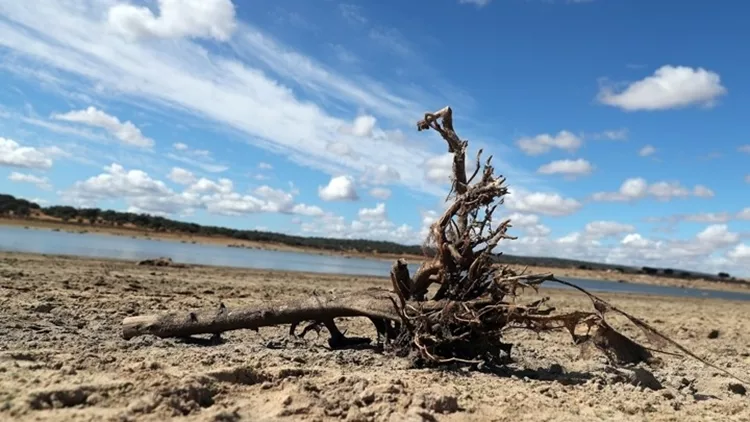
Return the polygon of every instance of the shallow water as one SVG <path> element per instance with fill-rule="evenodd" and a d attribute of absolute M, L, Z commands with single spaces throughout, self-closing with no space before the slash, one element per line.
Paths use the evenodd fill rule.
<path fill-rule="evenodd" d="M 176 262 L 192 264 L 247 268 L 373 276 L 384 276 L 389 273 L 391 262 L 381 260 L 335 256 L 321 254 L 237 248 L 215 245 L 183 243 L 177 241 L 151 240 L 93 233 L 82 234 L 42 229 L 25 229 L 21 227 L 0 226 L 0 251 L 7 251 L 102 258 L 137 260 L 156 257 L 170 257 Z M 683 297 L 700 297 L 742 300 L 750 300 L 750 293 L 731 292 L 710 290 L 580 279 L 566 277 L 565 279 L 591 291 L 625 292 Z M 570 288 L 551 283 L 544 285 L 554 288 Z M 409 268 L 412 273 L 418 268 L 412 263 Z"/>

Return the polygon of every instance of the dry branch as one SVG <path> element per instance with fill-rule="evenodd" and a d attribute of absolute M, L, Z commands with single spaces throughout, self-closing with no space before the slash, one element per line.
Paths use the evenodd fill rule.
<path fill-rule="evenodd" d="M 388 349 L 400 355 L 410 355 L 421 364 L 465 363 L 475 365 L 500 365 L 508 361 L 511 345 L 502 342 L 502 334 L 509 329 L 527 329 L 536 331 L 567 330 L 576 344 L 592 344 L 615 364 L 630 364 L 653 361 L 652 351 L 621 334 L 606 321 L 605 314 L 609 312 L 619 313 L 644 332 L 649 340 L 659 345 L 669 344 L 708 365 L 727 373 L 690 352 L 643 322 L 573 284 L 557 279 L 551 274 L 517 274 L 508 267 L 495 263 L 493 251 L 501 241 L 516 239 L 506 233 L 511 226 L 510 220 L 493 221 L 494 214 L 508 192 L 504 177 L 495 175 L 490 155 L 480 170 L 482 150 L 477 152 L 475 173 L 466 178 L 466 153 L 468 142 L 460 139 L 454 128 L 451 107 L 446 107 L 434 113 L 428 113 L 416 124 L 419 131 L 433 129 L 444 139 L 453 158 L 452 186 L 448 196 L 452 203 L 431 227 L 424 246 L 432 246 L 436 252 L 432 259 L 424 261 L 412 278 L 404 260 L 397 260 L 393 265 L 390 276 L 392 292 L 374 289 L 337 296 L 320 296 L 259 307 L 229 310 L 222 305 L 219 309 L 126 318 L 123 322 L 123 337 L 128 338 L 148 333 L 162 337 L 181 337 L 204 333 L 219 333 L 231 330 L 290 324 L 292 335 L 296 326 L 304 321 L 325 325 L 331 336 L 329 343 L 333 348 L 368 341 L 361 338 L 347 339 L 335 326 L 334 319 L 342 317 L 367 317 L 372 321 Z M 593 310 L 554 315 L 554 308 L 547 306 L 548 298 L 525 304 L 519 301 L 519 289 L 536 288 L 545 282 L 556 282 L 579 290 L 592 300 Z M 431 297 L 427 297 L 431 284 L 440 286 Z"/>

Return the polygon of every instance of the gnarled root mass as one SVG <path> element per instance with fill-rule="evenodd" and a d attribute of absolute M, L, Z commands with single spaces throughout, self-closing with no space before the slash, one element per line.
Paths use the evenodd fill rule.
<path fill-rule="evenodd" d="M 511 346 L 501 341 L 504 330 L 522 328 L 538 331 L 567 329 L 577 344 L 590 342 L 618 363 L 635 363 L 652 359 L 651 352 L 625 337 L 605 322 L 603 312 L 611 307 L 592 295 L 595 311 L 553 315 L 554 308 L 547 306 L 545 299 L 526 304 L 517 304 L 519 288 L 535 288 L 546 281 L 559 281 L 551 275 L 519 275 L 506 266 L 498 265 L 493 258 L 493 251 L 503 239 L 516 239 L 506 233 L 511 226 L 510 220 L 493 221 L 493 214 L 508 192 L 504 177 L 495 175 L 490 156 L 481 166 L 481 149 L 477 155 L 475 172 L 467 178 L 465 157 L 468 143 L 460 139 L 453 128 L 451 107 L 446 107 L 435 113 L 428 113 L 418 124 L 418 130 L 434 129 L 447 143 L 449 152 L 453 154 L 452 186 L 448 199 L 453 202 L 434 223 L 424 246 L 437 251 L 432 259 L 423 263 L 412 278 L 403 262 L 395 263 L 391 275 L 393 287 L 400 300 L 398 307 L 402 320 L 401 331 L 393 346 L 401 354 L 416 352 L 418 359 L 426 364 L 458 362 L 487 365 L 503 364 L 509 357 Z M 446 301 L 444 308 L 425 310 L 421 302 Z M 440 286 L 431 298 L 425 297 L 433 283 Z M 578 334 L 579 327 L 586 328 L 586 334 Z"/>
<path fill-rule="evenodd" d="M 424 261 L 412 277 L 404 260 L 396 260 L 391 271 L 392 292 L 369 292 L 353 293 L 341 298 L 311 298 L 301 302 L 296 301 L 265 308 L 192 312 L 188 316 L 173 314 L 127 318 L 123 323 L 123 335 L 127 338 L 143 334 L 166 336 L 186 336 L 199 333 L 214 333 L 243 328 L 255 329 L 268 325 L 291 324 L 293 329 L 302 321 L 313 321 L 310 327 L 325 325 L 331 335 L 331 347 L 360 343 L 363 339 L 346 339 L 336 326 L 333 319 L 340 317 L 362 316 L 370 318 L 388 349 L 402 356 L 409 355 L 423 365 L 439 365 L 449 363 L 464 363 L 479 366 L 499 366 L 509 360 L 511 345 L 502 342 L 503 333 L 510 329 L 526 329 L 536 331 L 567 330 L 576 345 L 590 344 L 605 354 L 613 364 L 632 364 L 652 361 L 651 351 L 615 330 L 604 317 L 607 312 L 619 313 L 643 331 L 649 340 L 658 345 L 670 344 L 686 354 L 722 372 L 729 373 L 696 356 L 643 322 L 586 291 L 551 274 L 517 274 L 508 267 L 496 263 L 494 251 L 500 241 L 516 239 L 506 233 L 511 226 L 510 220 L 493 221 L 494 213 L 508 192 L 504 177 L 495 175 L 490 156 L 481 166 L 481 149 L 476 156 L 476 169 L 469 178 L 466 173 L 466 151 L 468 143 L 458 137 L 453 127 L 451 107 L 446 107 L 435 113 L 429 113 L 417 124 L 418 130 L 434 129 L 447 143 L 449 152 L 453 154 L 452 186 L 448 198 L 452 203 L 433 224 L 423 247 L 436 251 L 431 259 Z M 590 298 L 593 310 L 558 314 L 547 304 L 548 298 L 522 304 L 519 291 L 538 288 L 543 282 L 555 282 L 577 289 Z M 432 285 L 440 286 L 428 297 Z"/>

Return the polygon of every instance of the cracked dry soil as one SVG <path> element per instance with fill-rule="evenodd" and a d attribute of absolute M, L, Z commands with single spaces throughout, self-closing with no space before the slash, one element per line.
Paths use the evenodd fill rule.
<path fill-rule="evenodd" d="M 565 333 L 537 335 L 521 331 L 508 333 L 516 361 L 501 375 L 451 370 L 410 369 L 408 361 L 365 350 L 327 351 L 325 332 L 309 334 L 306 342 L 286 340 L 287 327 L 224 333 L 224 344 L 210 346 L 145 336 L 126 341 L 119 336 L 123 317 L 154 312 L 218 306 L 221 301 L 229 307 L 263 303 L 267 300 L 332 290 L 343 291 L 376 286 L 389 287 L 387 278 L 352 277 L 205 267 L 142 267 L 130 262 L 0 253 L 0 420 L 25 421 L 160 421 L 172 419 L 199 421 L 585 421 L 750 421 L 750 398 L 744 385 L 694 360 L 664 355 L 661 366 L 620 369 L 609 367 L 598 352 L 582 356 Z M 642 318 L 699 355 L 741 377 L 750 378 L 750 303 L 710 300 L 602 294 L 605 299 Z M 554 289 L 542 290 L 560 310 L 589 307 L 590 303 L 580 294 Z M 366 319 L 348 319 L 339 325 L 350 334 L 374 336 L 374 329 Z M 629 326 L 622 332 L 642 341 L 644 337 Z M 624 327 L 617 318 L 611 318 L 617 327 Z"/>

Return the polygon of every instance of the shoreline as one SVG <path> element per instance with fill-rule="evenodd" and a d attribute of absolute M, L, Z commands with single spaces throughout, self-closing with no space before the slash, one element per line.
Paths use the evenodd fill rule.
<path fill-rule="evenodd" d="M 196 235 L 177 233 L 156 232 L 128 227 L 114 227 L 69 223 L 58 221 L 35 219 L 24 220 L 20 219 L 0 218 L 0 226 L 21 227 L 32 229 L 59 231 L 84 234 L 89 233 L 112 236 L 126 236 L 139 239 L 222 246 L 270 251 L 303 253 L 316 255 L 366 259 L 391 262 L 402 257 L 412 263 L 422 262 L 425 257 L 408 254 L 385 254 L 357 252 L 344 252 L 266 242 L 249 241 L 225 237 Z M 533 266 L 528 266 L 517 264 L 508 264 L 513 270 L 521 271 L 525 268 L 527 273 L 552 273 L 556 276 L 590 280 L 671 287 L 713 290 L 745 293 L 750 292 L 750 283 L 735 283 L 697 279 L 683 279 L 667 277 L 657 275 L 621 273 L 610 270 Z M 82 259 L 108 259 L 95 257 L 67 255 L 58 255 Z"/>

